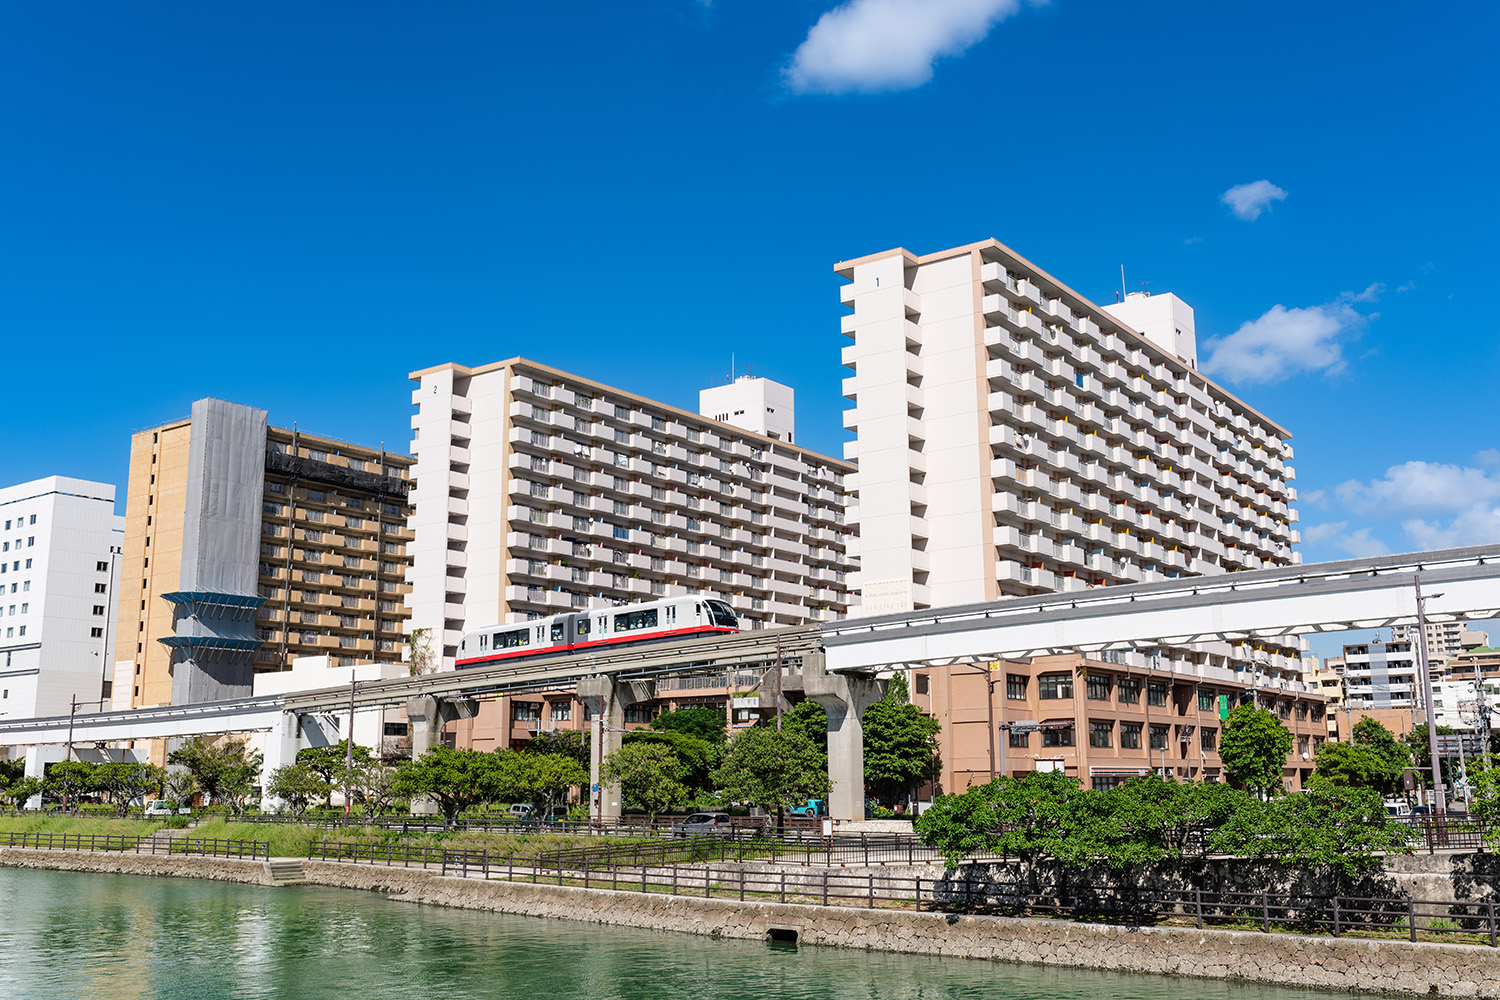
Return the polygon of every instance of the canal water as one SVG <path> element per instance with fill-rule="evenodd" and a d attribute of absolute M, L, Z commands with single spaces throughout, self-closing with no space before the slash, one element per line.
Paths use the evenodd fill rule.
<path fill-rule="evenodd" d="M 21 1000 L 221 1000 L 350 1000 L 503 998 L 513 1000 L 962 1000 L 973 997 L 1026 1000 L 1312 1000 L 1329 994 L 1207 981 L 1050 969 L 961 960 L 758 944 L 394 903 L 375 893 L 307 887 L 271 889 L 193 880 L 0 869 L 0 997 Z"/>

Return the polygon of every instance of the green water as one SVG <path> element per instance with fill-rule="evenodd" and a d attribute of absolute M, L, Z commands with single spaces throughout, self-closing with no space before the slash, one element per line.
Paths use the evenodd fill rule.
<path fill-rule="evenodd" d="M 376 893 L 316 888 L 268 889 L 190 880 L 0 869 L 0 998 L 19 1000 L 161 998 L 200 1000 L 270 998 L 347 1000 L 509 998 L 520 1000 L 823 1000 L 962 1000 L 966 998 L 1022 998 L 1026 1000 L 1307 1000 L 1330 995 L 1215 982 L 1024 967 L 973 961 L 766 945 L 392 903 Z"/>

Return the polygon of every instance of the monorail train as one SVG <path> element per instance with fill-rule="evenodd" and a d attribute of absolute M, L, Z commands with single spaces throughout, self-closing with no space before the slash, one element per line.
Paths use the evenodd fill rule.
<path fill-rule="evenodd" d="M 466 633 L 462 639 L 455 667 L 469 668 L 512 659 L 550 655 L 709 634 L 741 631 L 739 620 L 730 605 L 721 600 L 700 595 L 688 595 L 654 602 L 574 612 L 526 622 L 491 626 Z"/>

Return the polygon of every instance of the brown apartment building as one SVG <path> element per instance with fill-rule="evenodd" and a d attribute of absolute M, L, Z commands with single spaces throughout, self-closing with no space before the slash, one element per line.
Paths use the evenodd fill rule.
<path fill-rule="evenodd" d="M 1083 787 L 1106 788 L 1150 771 L 1184 780 L 1224 781 L 1217 745 L 1226 713 L 1239 704 L 1252 702 L 1278 714 L 1295 739 L 1283 773 L 1287 789 L 1299 789 L 1311 774 L 1316 751 L 1328 737 L 1322 696 L 1311 693 L 1186 677 L 1168 670 L 1146 670 L 1069 655 L 1039 657 L 1024 665 L 1003 663 L 920 670 L 913 675 L 912 698 L 914 705 L 942 720 L 939 793 L 954 793 L 989 780 L 991 772 L 1016 775 L 1035 770 L 1057 770 L 1078 778 Z M 1000 737 L 989 743 L 985 734 L 998 732 Z"/>
<path fill-rule="evenodd" d="M 141 707 L 217 700 L 250 694 L 253 673 L 288 669 L 295 657 L 326 654 L 336 664 L 401 661 L 407 610 L 409 456 L 270 426 L 264 410 L 207 398 L 194 403 L 192 417 L 138 432 L 132 438 L 118 629 L 116 707 Z"/>

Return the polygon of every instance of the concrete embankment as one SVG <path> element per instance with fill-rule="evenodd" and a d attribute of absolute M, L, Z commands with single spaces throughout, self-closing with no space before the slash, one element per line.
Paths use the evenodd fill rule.
<path fill-rule="evenodd" d="M 1354 992 L 1500 998 L 1500 950 L 1482 947 L 1159 927 L 1139 928 L 1060 921 L 710 899 L 444 877 L 434 871 L 306 861 L 302 877 L 312 884 L 383 892 L 408 902 L 750 940 L 795 934 L 799 943 L 974 959 L 1246 981 Z M 269 865 L 264 862 L 0 849 L 0 866 L 194 877 L 271 885 Z"/>

